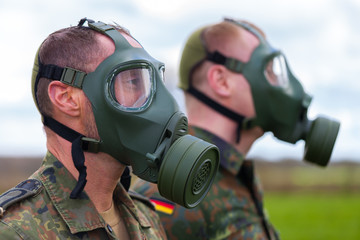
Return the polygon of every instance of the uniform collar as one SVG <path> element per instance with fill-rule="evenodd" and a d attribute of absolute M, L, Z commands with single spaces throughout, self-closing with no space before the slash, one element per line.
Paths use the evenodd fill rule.
<path fill-rule="evenodd" d="M 189 126 L 189 134 L 194 135 L 204 140 L 214 144 L 219 148 L 220 152 L 220 166 L 228 171 L 234 175 L 236 175 L 239 171 L 241 167 L 244 160 L 243 154 L 236 150 L 232 145 L 228 143 L 224 140 L 217 136 L 201 128 L 193 126 Z"/>
<path fill-rule="evenodd" d="M 72 190 L 77 182 L 73 176 L 56 157 L 49 152 L 48 151 L 41 166 L 40 179 L 50 197 L 53 204 L 60 215 L 69 228 L 72 234 L 83 232 L 91 231 L 98 228 L 105 228 L 106 223 L 98 212 L 86 193 L 83 191 L 78 199 L 71 199 L 70 196 Z M 123 208 L 128 209 L 126 218 L 131 218 L 143 227 L 150 227 L 149 221 L 140 213 L 132 200 L 120 183 L 119 183 L 114 192 L 114 197 L 116 204 L 120 204 L 124 205 Z"/>

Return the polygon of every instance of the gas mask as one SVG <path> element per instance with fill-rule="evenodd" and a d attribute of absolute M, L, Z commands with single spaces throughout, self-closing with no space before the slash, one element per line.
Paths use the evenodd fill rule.
<path fill-rule="evenodd" d="M 219 153 L 217 147 L 200 139 L 187 134 L 187 118 L 179 109 L 178 105 L 163 83 L 164 64 L 154 59 L 141 47 L 132 47 L 126 38 L 114 27 L 103 23 L 85 19 L 79 22 L 80 27 L 87 21 L 89 28 L 105 35 L 112 39 L 115 45 L 115 52 L 100 63 L 94 72 L 86 73 L 73 69 L 41 64 L 41 59 L 36 58 L 33 75 L 33 87 L 34 91 L 40 77 L 56 80 L 82 89 L 91 103 L 100 140 L 91 139 L 81 135 L 75 135 L 72 139 L 68 138 L 74 145 L 78 144 L 82 151 L 99 152 L 107 153 L 122 163 L 131 166 L 134 174 L 147 181 L 157 183 L 161 195 L 168 199 L 185 207 L 190 208 L 197 206 L 206 195 L 210 188 L 219 165 Z M 66 126 L 49 117 L 43 116 L 44 124 L 60 134 L 65 131 L 69 132 Z M 84 188 L 84 182 L 79 189 L 73 189 L 74 197 Z M 72 154 L 75 166 L 82 164 L 77 164 L 76 155 Z M 84 179 L 84 175 L 79 177 L 79 182 Z M 81 165 L 78 169 L 81 174 Z"/>
<path fill-rule="evenodd" d="M 230 19 L 224 19 L 249 31 L 259 39 L 260 43 L 253 52 L 249 61 L 246 63 L 236 59 L 227 57 L 217 51 L 211 53 L 207 51 L 205 58 L 215 63 L 224 65 L 228 69 L 234 72 L 243 74 L 250 84 L 257 117 L 250 119 L 236 113 L 216 103 L 190 85 L 188 91 L 196 97 L 223 114 L 239 123 L 239 130 L 251 128 L 255 126 L 260 126 L 265 132 L 269 131 L 273 133 L 275 137 L 283 141 L 291 143 L 295 143 L 299 140 L 305 140 L 305 149 L 304 160 L 323 166 L 327 165 L 329 161 L 337 136 L 340 126 L 340 122 L 324 117 L 319 117 L 314 120 L 309 120 L 307 116 L 307 112 L 312 98 L 305 92 L 301 84 L 293 75 L 287 63 L 285 56 L 279 51 L 271 47 L 265 39 L 258 31 L 248 24 Z"/>

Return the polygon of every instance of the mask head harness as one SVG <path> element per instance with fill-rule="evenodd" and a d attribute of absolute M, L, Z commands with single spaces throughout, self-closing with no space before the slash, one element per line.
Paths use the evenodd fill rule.
<path fill-rule="evenodd" d="M 151 57 L 142 47 L 132 46 L 127 38 L 114 27 L 103 23 L 86 19 L 82 19 L 78 25 L 82 26 L 86 21 L 91 29 L 107 36 L 112 39 L 115 45 L 115 52 L 100 63 L 94 72 L 87 73 L 71 68 L 42 64 L 38 53 L 35 61 L 32 80 L 33 95 L 38 107 L 36 95 L 37 85 L 40 78 L 60 81 L 66 84 L 82 89 L 89 100 L 91 104 L 100 140 L 88 138 L 47 116 L 43 116 L 44 125 L 48 127 L 65 139 L 72 142 L 72 157 L 75 165 L 80 174 L 77 184 L 70 195 L 71 199 L 80 197 L 86 183 L 86 168 L 84 164 L 84 151 L 107 153 L 125 165 L 131 165 L 134 174 L 147 181 L 158 183 L 159 193 L 168 199 L 188 208 L 196 207 L 207 194 L 215 176 L 219 163 L 219 153 L 217 147 L 200 139 L 187 134 L 187 117 L 180 111 L 176 101 L 167 90 L 163 82 L 164 64 Z M 130 172 L 125 170 L 122 183 L 129 187 L 128 176 Z"/>

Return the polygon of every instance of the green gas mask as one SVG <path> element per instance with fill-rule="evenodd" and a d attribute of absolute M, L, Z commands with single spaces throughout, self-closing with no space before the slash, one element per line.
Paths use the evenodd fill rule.
<path fill-rule="evenodd" d="M 33 76 L 33 89 L 36 90 L 37 83 L 40 77 L 56 80 L 82 89 L 91 103 L 100 140 L 93 139 L 74 133 L 72 138 L 64 135 L 70 135 L 72 130 L 49 117 L 43 116 L 44 124 L 65 138 L 73 143 L 73 152 L 79 152 L 76 146 L 80 146 L 82 151 L 99 152 L 107 153 L 122 163 L 131 166 L 134 174 L 147 181 L 157 183 L 161 195 L 176 203 L 188 208 L 192 208 L 198 205 L 208 192 L 219 165 L 219 153 L 217 147 L 196 137 L 187 134 L 187 119 L 183 113 L 179 111 L 178 105 L 163 83 L 164 64 L 154 59 L 141 47 L 132 47 L 126 38 L 114 27 L 100 22 L 95 22 L 87 19 L 80 22 L 81 27 L 87 20 L 89 28 L 105 35 L 112 39 L 115 45 L 115 52 L 103 61 L 94 72 L 86 73 L 74 69 L 42 64 L 38 56 L 35 61 Z M 78 189 L 73 189 L 73 198 L 81 193 L 86 182 L 83 163 L 73 153 L 73 160 L 80 173 Z"/>
<path fill-rule="evenodd" d="M 234 71 L 242 73 L 250 84 L 256 111 L 256 118 L 245 121 L 245 125 L 252 126 L 259 126 L 265 131 L 270 131 L 279 139 L 291 143 L 295 143 L 299 140 L 305 140 L 305 150 L 304 159 L 308 161 L 325 167 L 328 163 L 336 140 L 340 125 L 340 122 L 324 117 L 319 117 L 314 120 L 309 120 L 307 116 L 307 112 L 312 98 L 305 92 L 301 84 L 292 73 L 285 57 L 282 52 L 271 47 L 264 37 L 253 28 L 247 24 L 233 21 L 237 24 L 251 32 L 260 40 L 260 43 L 253 53 L 248 63 L 243 63 L 237 61 L 237 66 L 228 66 Z"/>
<path fill-rule="evenodd" d="M 187 48 L 192 50 L 183 54 L 187 60 L 191 56 L 190 51 L 203 48 L 205 52 L 203 58 L 218 64 L 222 64 L 228 69 L 234 72 L 243 74 L 250 84 L 257 117 L 251 119 L 247 118 L 232 111 L 220 105 L 189 85 L 187 91 L 211 107 L 235 121 L 239 123 L 238 140 L 240 137 L 239 133 L 241 129 L 248 129 L 259 125 L 265 132 L 269 131 L 273 133 L 275 137 L 285 142 L 294 143 L 301 139 L 306 141 L 304 159 L 308 161 L 325 167 L 328 163 L 336 140 L 340 125 L 338 121 L 323 117 L 319 117 L 314 120 L 309 120 L 307 116 L 307 112 L 312 98 L 305 92 L 301 84 L 292 73 L 284 56 L 281 51 L 272 48 L 262 35 L 258 31 L 248 24 L 230 19 L 224 19 L 249 31 L 259 39 L 260 43 L 253 52 L 249 61 L 245 62 L 233 58 L 227 57 L 218 51 L 212 52 L 208 52 L 201 40 L 201 31 L 194 33 L 189 40 Z M 188 68 L 184 59 L 180 71 L 186 72 Z M 182 82 L 181 85 L 187 87 Z M 198 52 L 197 55 L 201 56 Z"/>

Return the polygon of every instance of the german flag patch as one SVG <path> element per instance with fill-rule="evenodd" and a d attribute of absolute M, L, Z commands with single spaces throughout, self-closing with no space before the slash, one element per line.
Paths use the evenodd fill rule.
<path fill-rule="evenodd" d="M 157 198 L 151 197 L 150 200 L 155 206 L 155 210 L 162 213 L 169 215 L 172 215 L 175 207 L 175 204 L 171 202 L 164 199 Z"/>

